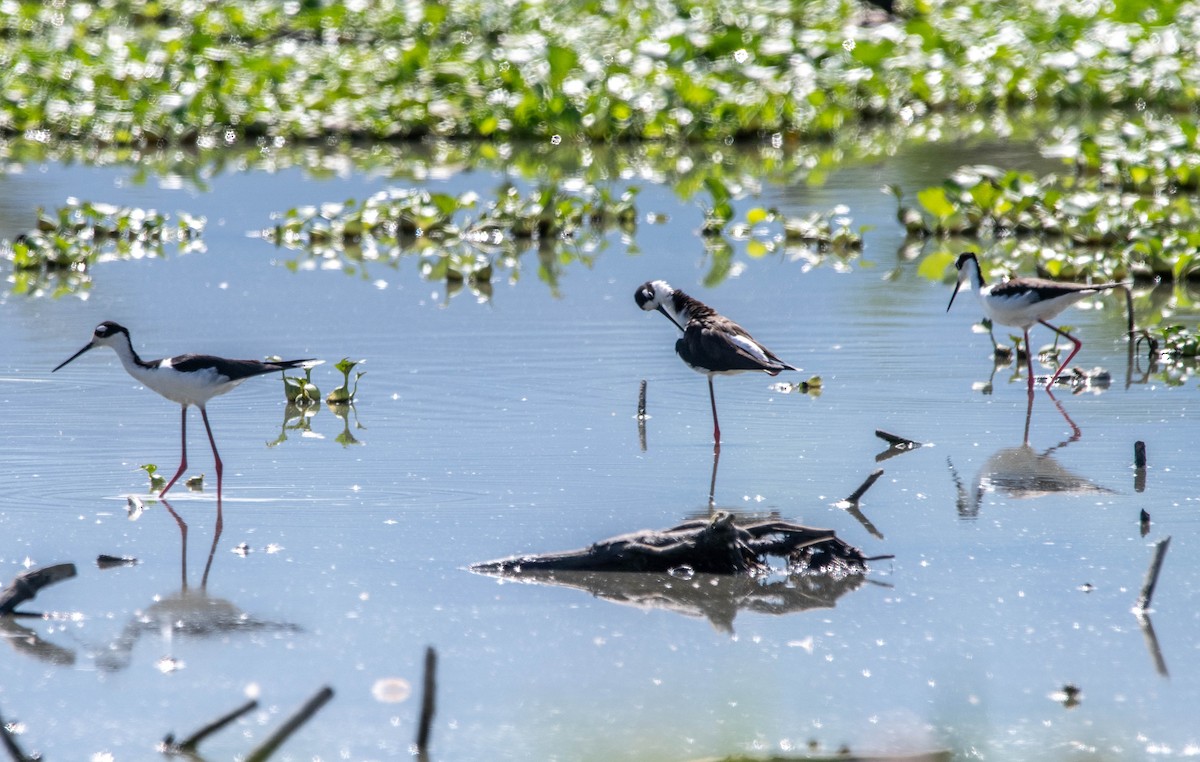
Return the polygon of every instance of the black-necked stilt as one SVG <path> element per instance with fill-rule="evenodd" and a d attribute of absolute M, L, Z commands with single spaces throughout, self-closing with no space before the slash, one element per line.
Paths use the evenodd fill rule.
<path fill-rule="evenodd" d="M 963 285 L 968 280 L 986 315 L 995 323 L 1021 328 L 1023 332 L 1029 372 L 1028 390 L 1032 395 L 1034 383 L 1033 353 L 1029 341 L 1029 330 L 1036 323 L 1042 324 L 1072 342 L 1074 348 L 1052 375 L 1045 388 L 1049 391 L 1057 378 L 1082 346 L 1082 342 L 1047 321 L 1083 298 L 1111 289 L 1128 285 L 1123 283 L 1081 284 L 1022 277 L 990 285 L 985 283 L 976 254 L 972 251 L 960 254 L 955 264 L 959 274 L 947 311 L 952 305 L 955 297 Z"/>
<path fill-rule="evenodd" d="M 207 417 L 206 404 L 211 398 L 229 391 L 247 379 L 259 375 L 293 368 L 314 361 L 310 359 L 269 362 L 249 360 L 234 360 L 208 355 L 186 354 L 170 358 L 148 361 L 142 360 L 132 346 L 128 330 L 115 322 L 105 321 L 96 327 L 91 341 L 52 371 L 57 371 L 94 347 L 107 346 L 113 349 L 127 372 L 153 391 L 182 406 L 181 430 L 182 456 L 178 470 L 158 496 L 164 496 L 187 468 L 186 429 L 187 406 L 192 405 L 199 407 L 215 459 L 218 496 L 220 496 L 223 467 Z"/>
<path fill-rule="evenodd" d="M 684 334 L 675 345 L 677 354 L 692 369 L 707 375 L 714 423 L 714 442 L 719 447 L 720 433 L 713 387 L 713 375 L 751 371 L 761 371 L 774 376 L 785 370 L 800 370 L 781 360 L 740 326 L 698 300 L 660 280 L 645 282 L 635 293 L 635 301 L 645 311 L 659 311 L 671 320 Z"/>

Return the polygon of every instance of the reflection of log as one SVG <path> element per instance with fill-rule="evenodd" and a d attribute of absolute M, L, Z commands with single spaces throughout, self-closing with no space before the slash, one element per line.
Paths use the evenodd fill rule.
<path fill-rule="evenodd" d="M 831 530 L 816 529 L 781 521 L 766 521 L 737 526 L 733 514 L 720 510 L 711 519 L 689 521 L 667 530 L 645 530 L 608 539 L 581 550 L 502 559 L 473 565 L 472 570 L 481 572 L 568 571 L 668 572 L 685 568 L 695 573 L 718 574 L 753 574 L 768 571 L 766 555 L 787 558 L 789 574 L 862 573 L 867 559 L 860 550 L 838 539 Z"/>
<path fill-rule="evenodd" d="M 861 574 L 829 575 L 812 574 L 782 578 L 698 574 L 642 573 L 528 570 L 518 572 L 475 569 L 477 571 L 528 584 L 552 585 L 577 589 L 609 602 L 645 610 L 663 610 L 690 617 L 707 619 L 718 631 L 732 633 L 734 620 L 740 611 L 780 616 L 812 610 L 834 608 L 839 597 L 866 585 L 880 585 Z"/>
<path fill-rule="evenodd" d="M 76 656 L 74 651 L 44 640 L 34 631 L 19 624 L 11 617 L 0 617 L 0 640 L 9 644 L 17 651 L 34 657 L 46 663 L 58 666 L 69 666 L 75 664 Z"/>
<path fill-rule="evenodd" d="M 35 597 L 40 590 L 45 587 L 75 576 L 76 570 L 74 564 L 67 563 L 25 571 L 18 575 L 7 588 L 0 592 L 0 615 L 13 614 L 16 606 Z"/>

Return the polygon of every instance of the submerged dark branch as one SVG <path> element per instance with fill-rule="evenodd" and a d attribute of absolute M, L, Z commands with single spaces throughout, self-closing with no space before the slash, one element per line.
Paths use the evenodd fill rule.
<path fill-rule="evenodd" d="M 832 530 L 818 529 L 782 521 L 764 521 L 738 525 L 733 514 L 721 510 L 708 520 L 692 520 L 666 530 L 645 530 L 611 538 L 576 551 L 513 557 L 472 565 L 472 571 L 491 573 L 518 573 L 532 571 L 663 572 L 686 568 L 695 573 L 720 574 L 762 574 L 769 570 L 767 555 L 786 558 L 788 574 L 863 573 L 868 559 L 858 549 L 837 538 Z"/>
<path fill-rule="evenodd" d="M 21 572 L 0 594 L 0 615 L 13 614 L 15 608 L 25 601 L 33 599 L 41 589 L 76 575 L 75 564 L 65 563 Z"/>

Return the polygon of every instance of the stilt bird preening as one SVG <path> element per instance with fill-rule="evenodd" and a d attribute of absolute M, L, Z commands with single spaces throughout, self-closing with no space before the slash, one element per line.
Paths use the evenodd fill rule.
<path fill-rule="evenodd" d="M 643 310 L 660 312 L 670 319 L 684 334 L 676 343 L 676 352 L 685 363 L 694 370 L 707 375 L 714 426 L 714 442 L 719 448 L 720 432 L 713 388 L 713 375 L 751 371 L 762 371 L 774 377 L 784 370 L 800 370 L 784 362 L 750 335 L 745 329 L 696 299 L 660 280 L 645 282 L 635 293 L 635 300 Z"/>
<path fill-rule="evenodd" d="M 220 496 L 223 467 L 207 417 L 206 404 L 212 397 L 226 393 L 247 379 L 259 375 L 293 368 L 315 362 L 311 359 L 268 362 L 249 360 L 234 360 L 208 355 L 186 354 L 170 358 L 147 361 L 141 359 L 132 347 L 128 329 L 114 322 L 106 321 L 96 327 L 91 341 L 81 349 L 53 370 L 56 371 L 95 347 L 105 346 L 113 348 L 127 372 L 150 389 L 182 406 L 182 457 L 178 470 L 158 496 L 163 497 L 187 468 L 186 426 L 187 408 L 191 404 L 199 408 L 215 459 L 218 497 Z"/>

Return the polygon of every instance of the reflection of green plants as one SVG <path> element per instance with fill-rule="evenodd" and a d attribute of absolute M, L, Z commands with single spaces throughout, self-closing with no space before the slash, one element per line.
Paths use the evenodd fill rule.
<path fill-rule="evenodd" d="M 331 405 L 338 404 L 352 404 L 356 395 L 358 382 L 365 372 L 359 372 L 355 374 L 354 384 L 351 390 L 350 385 L 349 374 L 354 367 L 363 361 L 351 361 L 347 358 L 344 358 L 334 366 L 343 374 L 344 380 L 342 385 L 336 388 L 327 395 L 326 402 Z"/>
<path fill-rule="evenodd" d="M 306 252 L 311 261 L 338 261 L 346 272 L 361 271 L 365 278 L 367 265 L 374 262 L 395 266 L 406 256 L 417 256 L 420 275 L 428 281 L 445 282 L 449 294 L 467 285 L 486 299 L 498 270 L 508 271 L 510 280 L 519 277 L 521 253 L 535 246 L 538 252 L 538 277 L 556 289 L 560 269 L 575 260 L 589 265 L 596 251 L 607 247 L 607 234 L 612 228 L 631 234 L 636 221 L 635 188 L 626 189 L 617 197 L 607 190 L 588 186 L 572 193 L 550 184 L 525 196 L 512 186 L 505 186 L 494 200 L 482 206 L 474 192 L 455 196 L 423 190 L 396 189 L 376 194 L 360 203 L 353 200 L 340 204 L 292 209 L 278 215 L 275 227 L 262 231 L 263 237 L 285 247 Z M 290 268 L 302 267 L 302 259 L 288 264 Z"/>
<path fill-rule="evenodd" d="M 336 436 L 335 440 L 344 447 L 363 444 L 351 433 L 348 414 L 353 414 L 355 421 L 354 426 L 356 430 L 366 430 L 359 420 L 357 410 L 352 402 L 346 403 L 328 403 L 327 405 L 332 413 L 343 423 L 343 431 Z"/>
<path fill-rule="evenodd" d="M 206 223 L 204 219 L 181 213 L 176 221 L 156 211 L 79 201 L 72 198 L 52 215 L 39 208 L 37 226 L 13 241 L 0 243 L 0 255 L 11 261 L 15 272 L 13 294 L 38 295 L 48 292 L 55 296 L 87 289 L 90 285 L 89 269 L 95 264 L 116 259 L 133 259 L 163 255 L 165 245 L 173 242 L 184 252 L 204 248 L 200 236 Z"/>
<path fill-rule="evenodd" d="M 284 419 L 281 425 L 280 432 L 276 439 L 267 443 L 267 447 L 275 447 L 287 440 L 289 431 L 298 431 L 303 436 L 316 436 L 311 429 L 311 420 L 319 411 L 319 406 L 313 404 L 297 405 L 289 401 L 285 407 Z"/>
<path fill-rule="evenodd" d="M 149 479 L 149 487 L 148 491 L 151 493 L 159 493 L 166 485 L 166 478 L 157 474 L 158 469 L 156 464 L 150 464 L 142 464 L 139 469 L 145 471 Z"/>

